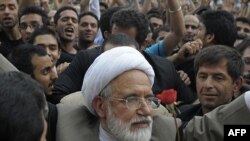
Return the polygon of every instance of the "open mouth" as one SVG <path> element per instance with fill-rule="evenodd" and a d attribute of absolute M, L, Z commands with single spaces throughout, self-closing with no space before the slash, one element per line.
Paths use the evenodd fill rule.
<path fill-rule="evenodd" d="M 149 127 L 150 123 L 150 121 L 146 120 L 141 121 L 132 123 L 132 127 L 134 127 L 136 129 L 142 128 L 146 128 Z"/>
<path fill-rule="evenodd" d="M 64 30 L 66 34 L 66 35 L 70 35 L 70 36 L 74 34 L 74 29 L 71 27 L 66 27 L 68 28 L 64 28 L 66 29 Z"/>
<path fill-rule="evenodd" d="M 12 22 L 12 18 L 8 17 L 4 18 L 3 17 L 3 22 Z"/>

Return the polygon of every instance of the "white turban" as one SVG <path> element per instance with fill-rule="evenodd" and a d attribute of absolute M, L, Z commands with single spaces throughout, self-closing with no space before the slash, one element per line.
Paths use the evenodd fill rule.
<path fill-rule="evenodd" d="M 94 97 L 98 96 L 105 86 L 106 86 L 115 78 L 126 71 L 134 69 L 140 70 L 144 72 L 145 72 L 149 79 L 152 87 L 152 86 L 154 82 L 154 77 L 155 75 L 152 67 L 151 66 L 141 53 L 135 49 L 131 47 L 121 46 L 123 47 L 117 47 L 110 50 L 106 51 L 99 56 L 95 60 L 89 68 L 86 73 L 84 78 L 82 87 L 82 91 L 84 95 L 84 103 L 85 105 L 92 114 L 96 115 L 94 110 L 92 106 L 92 102 L 94 98 Z"/>

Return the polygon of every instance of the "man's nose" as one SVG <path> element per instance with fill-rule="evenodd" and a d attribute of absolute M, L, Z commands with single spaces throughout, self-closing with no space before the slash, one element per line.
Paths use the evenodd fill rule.
<path fill-rule="evenodd" d="M 57 79 L 58 77 L 57 71 L 55 65 L 52 69 L 51 74 L 51 78 L 53 81 Z"/>
<path fill-rule="evenodd" d="M 152 115 L 152 109 L 146 102 L 144 98 L 141 102 L 141 105 L 139 109 L 137 109 L 137 114 L 144 116 L 147 116 Z"/>

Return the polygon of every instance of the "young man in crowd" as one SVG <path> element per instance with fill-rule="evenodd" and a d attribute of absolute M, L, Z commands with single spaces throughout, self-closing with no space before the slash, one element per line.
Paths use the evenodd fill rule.
<path fill-rule="evenodd" d="M 19 7 L 17 1 L 18 0 L 0 0 L 0 42 L 0 54 L 1 52 L 3 56 L 7 57 L 10 52 L 19 45 L 23 43 L 21 34 L 19 30 L 18 23 L 18 13 Z"/>

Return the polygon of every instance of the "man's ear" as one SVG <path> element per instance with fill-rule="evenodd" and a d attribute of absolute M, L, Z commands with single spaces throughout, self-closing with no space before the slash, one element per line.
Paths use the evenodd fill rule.
<path fill-rule="evenodd" d="M 62 51 L 61 50 L 58 45 L 58 55 L 59 53 L 58 59 L 60 59 Z"/>
<path fill-rule="evenodd" d="M 243 82 L 243 78 L 241 75 L 234 83 L 233 88 L 234 92 L 238 92 L 242 86 Z"/>
<path fill-rule="evenodd" d="M 109 31 L 104 31 L 104 35 L 103 33 L 104 37 L 102 38 L 107 39 L 111 33 L 107 32 Z"/>
<path fill-rule="evenodd" d="M 103 97 L 98 96 L 94 98 L 92 104 L 92 105 L 98 116 L 98 117 L 103 118 L 107 117 L 106 116 L 105 112 L 106 113 L 105 103 L 104 99 L 105 100 Z"/>
<path fill-rule="evenodd" d="M 205 37 L 206 44 L 216 43 L 216 41 L 214 39 L 215 35 L 214 37 L 214 34 L 207 34 Z"/>

